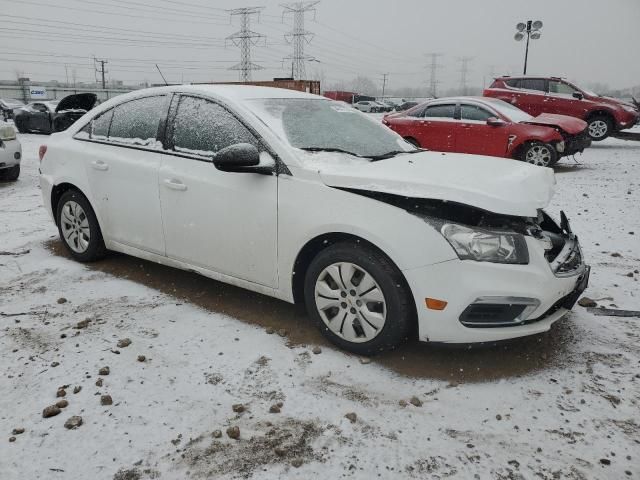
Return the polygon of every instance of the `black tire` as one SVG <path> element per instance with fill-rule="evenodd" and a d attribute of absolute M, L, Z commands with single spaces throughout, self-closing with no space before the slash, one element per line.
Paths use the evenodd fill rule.
<path fill-rule="evenodd" d="M 82 262 L 90 262 L 98 260 L 104 257 L 107 252 L 103 239 L 100 227 L 94 211 L 86 197 L 82 193 L 77 190 L 71 189 L 63 193 L 56 206 L 56 220 L 58 227 L 60 238 L 72 257 L 76 260 Z M 88 221 L 89 235 L 89 240 L 87 248 L 81 252 L 75 251 L 68 242 L 63 233 L 63 224 L 69 224 L 62 216 L 63 208 L 70 202 L 74 202 L 78 204 L 84 212 L 84 218 Z"/>
<path fill-rule="evenodd" d="M 0 180 L 7 181 L 15 181 L 18 179 L 20 172 L 20 165 L 15 165 L 15 166 L 5 169 L 0 170 Z"/>
<path fill-rule="evenodd" d="M 415 139 L 411 137 L 407 137 L 403 139 L 417 148 L 421 148 L 421 147 L 418 141 Z"/>
<path fill-rule="evenodd" d="M 521 149 L 519 153 L 518 159 L 524 162 L 539 166 L 551 168 L 559 159 L 558 153 L 552 145 L 543 142 L 535 141 L 527 142 Z"/>
<path fill-rule="evenodd" d="M 395 348 L 408 338 L 415 324 L 415 310 L 413 304 L 413 297 L 405 280 L 401 273 L 388 257 L 371 247 L 356 242 L 341 242 L 325 248 L 314 258 L 306 272 L 304 284 L 304 295 L 307 311 L 313 322 L 330 341 L 343 349 L 359 355 L 372 355 Z M 359 343 L 347 340 L 334 333 L 325 323 L 320 314 L 315 299 L 316 283 L 327 267 L 340 262 L 348 262 L 365 271 L 374 279 L 383 295 L 386 308 L 386 318 L 381 328 L 373 338 Z M 348 308 L 344 307 L 345 316 L 341 319 L 344 326 Z M 343 311 L 338 311 L 335 318 L 339 321 Z M 350 289 L 355 284 L 351 282 Z M 364 314 L 358 313 L 364 319 Z M 355 313 L 353 307 L 350 312 Z"/>
<path fill-rule="evenodd" d="M 613 129 L 613 122 L 609 116 L 603 115 L 594 115 L 588 119 L 587 123 L 588 123 L 587 131 L 590 138 L 594 141 L 601 141 L 607 138 L 612 133 Z"/>

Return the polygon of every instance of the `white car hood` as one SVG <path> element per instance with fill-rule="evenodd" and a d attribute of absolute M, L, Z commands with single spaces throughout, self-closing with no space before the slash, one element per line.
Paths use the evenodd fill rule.
<path fill-rule="evenodd" d="M 554 193 L 555 179 L 553 170 L 510 159 L 462 154 L 447 154 L 435 152 L 423 152 L 403 155 L 375 162 L 344 162 L 311 162 L 310 167 L 317 171 L 325 184 L 332 187 L 387 193 L 409 197 L 450 201 L 475 207 L 498 214 L 532 217 L 537 216 L 537 210 L 548 205 Z"/>

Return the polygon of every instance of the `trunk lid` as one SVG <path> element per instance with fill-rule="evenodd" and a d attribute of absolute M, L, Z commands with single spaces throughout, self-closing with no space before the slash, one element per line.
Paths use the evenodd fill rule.
<path fill-rule="evenodd" d="M 474 155 L 421 152 L 412 154 L 402 154 L 390 159 L 374 162 L 350 161 L 345 154 L 344 162 L 336 161 L 335 154 L 333 159 L 321 160 L 308 162 L 307 167 L 317 170 L 324 184 L 333 187 L 387 193 L 409 197 L 449 201 L 476 207 L 494 213 L 526 217 L 536 217 L 539 209 L 548 205 L 554 193 L 555 179 L 552 169 L 534 166 L 515 160 Z"/>

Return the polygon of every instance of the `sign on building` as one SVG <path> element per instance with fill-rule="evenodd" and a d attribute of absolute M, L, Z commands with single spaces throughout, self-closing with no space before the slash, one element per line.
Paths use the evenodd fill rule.
<path fill-rule="evenodd" d="M 29 87 L 30 97 L 32 99 L 47 99 L 47 93 L 46 88 L 42 87 L 35 86 L 31 86 Z"/>

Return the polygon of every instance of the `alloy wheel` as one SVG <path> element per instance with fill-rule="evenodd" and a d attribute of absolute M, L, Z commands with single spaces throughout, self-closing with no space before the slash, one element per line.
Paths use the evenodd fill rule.
<path fill-rule="evenodd" d="M 83 253 L 87 250 L 90 240 L 90 228 L 88 219 L 85 212 L 81 206 L 74 201 L 67 201 L 62 208 L 60 221 L 62 233 L 67 244 L 74 252 Z"/>
<path fill-rule="evenodd" d="M 608 126 L 606 122 L 602 120 L 595 120 L 589 124 L 588 128 L 589 134 L 592 138 L 597 139 L 604 137 L 607 133 L 608 129 Z"/>
<path fill-rule="evenodd" d="M 552 158 L 552 154 L 548 146 L 542 145 L 534 145 L 528 149 L 525 158 L 526 162 L 534 165 L 546 167 L 551 163 Z"/>
<path fill-rule="evenodd" d="M 371 274 L 355 264 L 347 262 L 333 263 L 325 268 L 317 278 L 314 291 L 316 307 L 324 324 L 337 336 L 347 341 L 355 343 L 361 343 L 369 341 L 376 337 L 382 330 L 385 324 L 387 312 L 385 297 L 380 287 Z"/>

